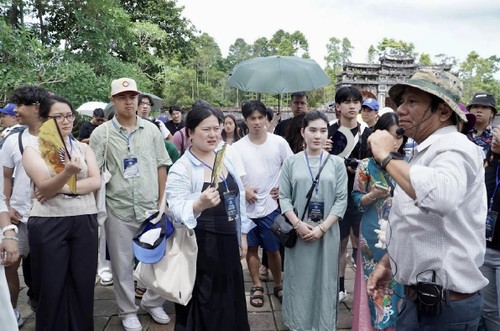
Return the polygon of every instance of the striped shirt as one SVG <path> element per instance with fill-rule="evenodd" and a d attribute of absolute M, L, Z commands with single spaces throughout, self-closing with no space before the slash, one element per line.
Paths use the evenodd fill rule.
<path fill-rule="evenodd" d="M 462 293 L 474 293 L 489 283 L 478 268 L 483 264 L 485 249 L 485 222 L 487 211 L 487 200 L 484 180 L 483 155 L 481 150 L 464 135 L 459 133 L 453 125 L 438 130 L 416 147 L 414 158 L 411 160 L 410 179 L 416 194 L 416 200 L 411 199 L 399 186 L 395 190 L 393 204 L 389 219 L 391 229 L 387 231 L 388 251 L 391 257 L 391 265 L 396 281 L 406 285 L 413 285 L 420 281 L 431 281 L 433 269 L 436 273 L 436 282 L 446 289 Z"/>

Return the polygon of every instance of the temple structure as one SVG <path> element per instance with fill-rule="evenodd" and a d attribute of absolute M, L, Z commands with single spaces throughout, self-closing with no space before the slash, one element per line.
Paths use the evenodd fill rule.
<path fill-rule="evenodd" d="M 380 63 L 376 64 L 368 63 L 348 63 L 344 65 L 343 70 L 337 77 L 336 89 L 345 86 L 353 86 L 362 91 L 364 96 L 376 98 L 382 107 L 384 106 L 396 109 L 396 105 L 390 98 L 387 91 L 396 83 L 410 78 L 417 69 L 422 68 L 434 68 L 440 70 L 450 70 L 451 66 L 441 65 L 424 66 L 415 62 L 415 57 L 407 55 L 398 56 L 385 54 L 379 59 Z"/>

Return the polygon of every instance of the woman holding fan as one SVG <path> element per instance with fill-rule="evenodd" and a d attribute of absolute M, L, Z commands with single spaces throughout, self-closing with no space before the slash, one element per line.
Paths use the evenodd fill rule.
<path fill-rule="evenodd" d="M 233 330 L 249 331 L 242 266 L 239 260 L 245 256 L 247 248 L 246 234 L 254 226 L 251 220 L 246 217 L 245 198 L 245 191 L 231 159 L 221 150 L 217 156 L 215 151 L 221 139 L 221 125 L 224 115 L 205 102 L 197 101 L 186 117 L 186 133 L 191 142 L 191 146 L 181 158 L 171 167 L 166 188 L 167 199 L 174 220 L 182 222 L 189 228 L 194 228 L 198 245 L 197 268 L 196 278 L 191 301 L 185 306 L 176 304 L 176 331 Z"/>
<path fill-rule="evenodd" d="M 38 299 L 38 307 L 36 313 L 36 330 L 93 330 L 93 310 L 94 288 L 97 263 L 97 246 L 98 240 L 95 199 L 93 194 L 101 185 L 100 173 L 93 153 L 89 146 L 70 138 L 75 117 L 72 106 L 68 100 L 56 95 L 41 100 L 39 111 L 40 117 L 46 121 L 40 130 L 38 143 L 25 146 L 23 157 L 23 167 L 34 183 L 33 204 L 28 221 L 29 243 L 31 255 L 31 266 L 34 277 L 32 286 L 35 295 Z M 76 175 L 76 190 L 67 183 Z M 53 137 L 49 140 L 42 139 L 43 135 Z M 56 147 L 57 141 L 63 148 Z"/>

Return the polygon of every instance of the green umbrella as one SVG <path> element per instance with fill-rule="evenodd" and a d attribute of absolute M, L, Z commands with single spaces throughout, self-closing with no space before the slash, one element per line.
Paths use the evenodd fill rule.
<path fill-rule="evenodd" d="M 322 87 L 330 83 L 330 79 L 328 77 L 315 60 L 291 56 L 270 56 L 268 57 L 259 57 L 249 60 L 241 62 L 234 67 L 228 79 L 228 85 L 243 91 L 250 92 L 280 94 L 314 90 Z"/>

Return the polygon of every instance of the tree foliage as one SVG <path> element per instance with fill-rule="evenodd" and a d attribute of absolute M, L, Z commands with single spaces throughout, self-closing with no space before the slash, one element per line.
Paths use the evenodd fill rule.
<path fill-rule="evenodd" d="M 302 32 L 278 30 L 269 39 L 263 36 L 249 42 L 238 37 L 229 48 L 228 56 L 224 58 L 218 45 L 212 36 L 197 30 L 187 18 L 183 17 L 183 8 L 178 6 L 175 0 L 0 0 L 0 69 L 2 74 L 0 82 L 0 102 L 6 101 L 13 89 L 25 84 L 37 84 L 68 97 L 76 106 L 87 101 L 105 101 L 109 99 L 109 85 L 111 80 L 120 77 L 130 77 L 136 79 L 141 90 L 164 97 L 164 105 L 179 104 L 187 108 L 195 99 L 202 98 L 218 106 L 234 106 L 243 101 L 259 97 L 270 106 L 278 107 L 277 95 L 260 95 L 238 91 L 227 86 L 228 73 L 240 62 L 254 57 L 275 55 L 309 57 L 309 43 Z M 465 61 L 461 62 L 452 56 L 441 54 L 435 55 L 433 62 L 430 54 L 418 54 L 412 42 L 384 38 L 375 46 L 369 46 L 367 59 L 368 63 L 375 63 L 382 54 L 410 55 L 419 59 L 420 64 L 438 64 L 451 67 L 453 72 L 458 73 L 464 82 L 464 102 L 479 90 L 490 92 L 500 97 L 500 89 L 497 77 L 500 60 L 497 56 L 483 58 L 472 50 Z M 326 46 L 327 50 L 325 71 L 333 83 L 325 88 L 309 92 L 309 102 L 312 108 L 333 98 L 337 74 L 341 72 L 342 66 L 349 62 L 354 48 L 348 38 L 331 37 Z M 283 95 L 284 105 L 289 103 L 289 95 Z"/>

